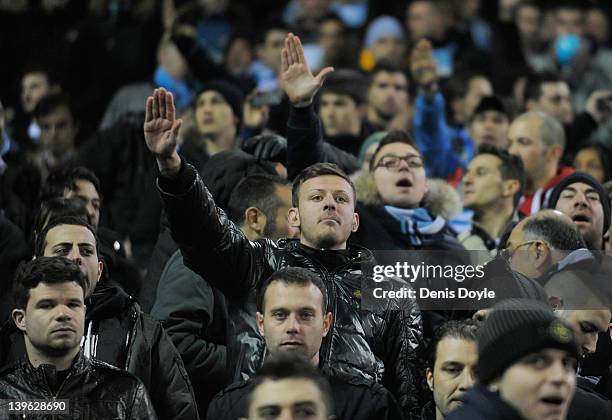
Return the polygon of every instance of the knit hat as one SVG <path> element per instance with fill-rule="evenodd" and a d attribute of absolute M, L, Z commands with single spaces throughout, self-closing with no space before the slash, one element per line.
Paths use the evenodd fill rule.
<path fill-rule="evenodd" d="M 365 37 L 365 48 L 370 48 L 382 37 L 391 35 L 404 40 L 404 33 L 400 22 L 394 17 L 387 15 L 383 15 L 373 20 L 368 26 Z"/>
<path fill-rule="evenodd" d="M 243 95 L 239 88 L 229 82 L 222 80 L 214 80 L 204 84 L 195 97 L 197 99 L 203 93 L 207 91 L 216 91 L 222 96 L 231 108 L 235 116 L 239 121 L 238 125 L 242 119 Z"/>
<path fill-rule="evenodd" d="M 504 101 L 498 96 L 484 96 L 474 111 L 473 115 L 475 116 L 478 114 L 483 113 L 487 111 L 496 111 L 505 115 L 509 119 L 513 118 L 512 117 L 511 113 Z"/>
<path fill-rule="evenodd" d="M 571 326 L 564 321 L 556 317 L 548 306 L 539 302 L 523 299 L 509 299 L 494 306 L 479 334 L 478 341 L 478 349 L 479 357 L 477 367 L 477 373 L 480 383 L 487 385 L 502 374 L 509 367 L 523 357 L 543 349 L 551 348 L 567 351 L 578 359 L 578 346 Z"/>
<path fill-rule="evenodd" d="M 552 209 L 555 208 L 561 194 L 565 188 L 574 183 L 584 183 L 593 187 L 598 193 L 603 210 L 604 224 L 602 235 L 607 232 L 610 226 L 611 212 L 611 207 L 610 200 L 606 191 L 602 184 L 590 175 L 583 172 L 575 172 L 562 179 L 552 191 L 549 200 L 548 207 Z"/>

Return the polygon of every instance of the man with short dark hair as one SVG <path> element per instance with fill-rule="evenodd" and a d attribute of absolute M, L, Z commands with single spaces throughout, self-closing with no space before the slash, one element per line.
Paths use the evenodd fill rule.
<path fill-rule="evenodd" d="M 387 390 L 379 384 L 355 378 L 347 379 L 340 375 L 335 376 L 321 363 L 320 354 L 322 340 L 329 333 L 333 318 L 332 312 L 328 312 L 328 294 L 324 283 L 318 275 L 304 268 L 294 267 L 285 267 L 274 273 L 264 282 L 258 293 L 257 325 L 261 334 L 265 339 L 267 353 L 272 357 L 288 354 L 302 357 L 313 366 L 321 368 L 331 384 L 330 398 L 334 403 L 335 418 L 348 420 L 367 419 L 376 420 L 401 418 L 397 405 Z M 247 413 L 246 398 L 257 382 L 251 380 L 247 380 L 230 386 L 215 397 L 208 412 L 208 418 L 223 419 L 231 419 L 243 417 Z"/>
<path fill-rule="evenodd" d="M 467 250 L 486 250 L 491 251 L 499 248 L 505 244 L 504 237 L 518 221 L 518 216 L 516 211 L 525 181 L 525 175 L 521 159 L 491 145 L 482 145 L 474 159 L 470 163 L 463 178 L 464 188 L 464 207 L 474 211 L 471 229 L 459 235 L 458 239 Z"/>
<path fill-rule="evenodd" d="M 418 411 L 419 392 L 414 373 L 416 355 L 414 351 L 421 339 L 420 315 L 413 301 L 405 301 L 402 310 L 388 311 L 386 306 L 378 314 L 360 309 L 357 300 L 359 284 L 369 278 L 361 266 L 372 261 L 371 256 L 366 250 L 347 246 L 347 238 L 360 224 L 355 210 L 355 190 L 350 180 L 336 165 L 320 164 L 311 167 L 309 176 L 294 184 L 294 192 L 299 191 L 298 199 L 288 213 L 289 225 L 300 228 L 300 241 L 281 241 L 277 244 L 269 240 L 249 241 L 215 204 L 193 167 L 183 162 L 176 151 L 176 137 L 182 121 L 176 119 L 172 95 L 163 89 L 158 89 L 147 99 L 144 132 L 148 148 L 155 156 L 161 174 L 158 178 L 158 184 L 173 234 L 180 246 L 187 266 L 208 280 L 233 291 L 235 296 L 248 300 L 252 291 L 259 289 L 262 281 L 274 271 L 288 265 L 305 267 L 322 276 L 328 289 L 334 291 L 333 310 L 337 318 L 352 322 L 344 328 L 339 324 L 333 325 L 323 345 L 326 366 L 352 375 L 372 380 L 383 380 L 397 396 L 405 413 Z M 254 354 L 243 372 L 249 374 L 261 364 L 262 354 Z M 381 341 L 378 351 L 373 348 L 371 340 Z M 288 63 L 288 51 L 283 49 L 283 62 Z M 359 355 L 352 354 L 354 348 L 362 349 Z"/>
<path fill-rule="evenodd" d="M 581 172 L 575 172 L 564 179 L 553 189 L 548 207 L 561 211 L 573 220 L 583 237 L 589 249 L 600 252 L 603 248 L 603 237 L 610 226 L 611 211 L 610 206 L 610 201 L 603 185 L 588 174 Z"/>
<path fill-rule="evenodd" d="M 64 217 L 50 221 L 38 236 L 35 247 L 35 256 L 40 257 L 62 256 L 73 260 L 86 276 L 85 299 L 88 305 L 85 321 L 85 333 L 81 345 L 84 355 L 101 360 L 128 371 L 141 379 L 152 397 L 156 411 L 163 418 L 176 418 L 191 419 L 198 415 L 192 388 L 179 355 L 159 323 L 143 312 L 131 296 L 127 295 L 119 285 L 111 281 L 99 281 L 104 265 L 98 258 L 97 239 L 94 228 L 84 220 L 76 217 Z M 0 332 L 2 343 L 0 347 L 0 366 L 7 366 L 19 357 L 25 345 L 12 326 L 5 325 Z"/>
<path fill-rule="evenodd" d="M 408 80 L 405 74 L 397 67 L 387 62 L 379 62 L 369 75 L 367 123 L 373 126 L 373 131 L 400 129 L 407 129 L 409 125 L 410 108 L 408 86 Z"/>
<path fill-rule="evenodd" d="M 254 378 L 251 392 L 248 398 L 248 420 L 260 420 L 275 418 L 306 416 L 314 420 L 332 420 L 333 406 L 330 386 L 322 375 L 312 365 L 298 357 L 280 355 L 268 360 L 262 367 Z"/>
<path fill-rule="evenodd" d="M 423 409 L 422 420 L 442 420 L 454 409 L 462 405 L 466 393 L 475 384 L 475 368 L 478 356 L 477 349 L 477 334 L 481 326 L 479 321 L 467 319 L 459 321 L 449 321 L 438 328 L 430 345 L 430 351 L 426 376 L 428 385 L 433 394 L 433 401 L 427 404 Z"/>
<path fill-rule="evenodd" d="M 50 396 L 61 401 L 66 400 L 66 411 L 71 418 L 81 417 L 86 413 L 94 417 L 131 419 L 156 418 L 150 398 L 142 382 L 133 375 L 100 361 L 90 359 L 81 352 L 80 342 L 84 332 L 85 316 L 84 294 L 87 287 L 87 278 L 76 263 L 62 257 L 40 257 L 22 265 L 16 274 L 14 288 L 15 308 L 12 313 L 14 324 L 23 334 L 25 353 L 17 363 L 3 369 L 0 373 L 0 396 L 3 400 L 0 411 L 8 419 L 11 409 L 7 400 L 49 400 Z"/>

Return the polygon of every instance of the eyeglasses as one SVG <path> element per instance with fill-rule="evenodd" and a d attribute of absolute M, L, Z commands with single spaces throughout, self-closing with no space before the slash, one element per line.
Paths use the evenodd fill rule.
<path fill-rule="evenodd" d="M 401 161 L 406 161 L 409 168 L 415 169 L 422 168 L 424 165 L 423 157 L 419 155 L 411 154 L 403 157 L 392 155 L 387 155 L 382 157 L 376 165 L 374 169 L 381 167 L 389 169 L 395 169 L 399 168 Z"/>
<path fill-rule="evenodd" d="M 518 244 L 517 246 L 513 247 L 507 247 L 499 251 L 499 255 L 507 261 L 510 261 L 516 251 L 520 248 L 526 246 L 533 244 L 531 243 L 541 242 L 550 247 L 547 242 L 546 242 L 542 240 L 531 240 Z"/>

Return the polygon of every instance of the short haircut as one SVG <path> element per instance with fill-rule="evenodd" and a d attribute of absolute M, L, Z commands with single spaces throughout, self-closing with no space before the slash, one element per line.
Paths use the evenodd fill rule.
<path fill-rule="evenodd" d="M 316 163 L 302 170 L 294 180 L 292 188 L 292 206 L 297 208 L 299 205 L 299 194 L 302 184 L 310 179 L 328 175 L 337 176 L 345 180 L 351 187 L 353 194 L 353 200 L 356 196 L 356 190 L 352 181 L 349 177 L 338 165 L 331 163 Z"/>
<path fill-rule="evenodd" d="M 580 232 L 574 223 L 570 223 L 555 217 L 530 217 L 523 226 L 523 232 L 526 239 L 539 239 L 545 241 L 556 250 L 570 252 L 578 249 L 587 247 Z"/>
<path fill-rule="evenodd" d="M 47 224 L 44 228 L 38 235 L 35 242 L 35 256 L 39 257 L 43 255 L 47 243 L 46 238 L 49 231 L 55 227 L 62 225 L 71 225 L 82 226 L 88 229 L 94 237 L 96 249 L 97 253 L 99 241 L 94 228 L 87 221 L 87 220 L 79 217 L 69 216 L 62 216 L 64 217 L 59 217 L 49 220 Z"/>
<path fill-rule="evenodd" d="M 374 68 L 370 71 L 368 79 L 368 86 L 371 86 L 374 80 L 378 73 L 382 72 L 393 73 L 401 73 L 405 75 L 408 82 L 408 78 L 404 72 L 398 66 L 394 64 L 390 61 L 385 59 L 382 59 L 377 62 Z"/>
<path fill-rule="evenodd" d="M 15 275 L 13 289 L 13 298 L 15 307 L 21 309 L 26 309 L 30 295 L 30 290 L 37 287 L 39 283 L 55 284 L 75 281 L 82 289 L 85 294 L 87 281 L 86 276 L 77 264 L 67 258 L 61 257 L 41 257 L 23 263 L 19 266 Z"/>
<path fill-rule="evenodd" d="M 325 94 L 329 94 L 346 95 L 352 98 L 356 105 L 360 105 L 366 102 L 367 98 L 366 92 L 367 90 L 367 80 L 365 76 L 357 70 L 347 69 L 339 69 L 329 75 L 319 93 L 319 99 Z"/>
<path fill-rule="evenodd" d="M 394 130 L 388 132 L 381 140 L 378 144 L 376 149 L 370 160 L 369 167 L 371 172 L 374 168 L 374 163 L 378 155 L 382 148 L 389 144 L 396 143 L 403 143 L 412 146 L 420 155 L 420 151 L 413 137 L 407 132 L 400 130 Z"/>
<path fill-rule="evenodd" d="M 538 101 L 542 94 L 542 85 L 548 83 L 566 83 L 564 79 L 558 74 L 553 72 L 547 71 L 543 72 L 535 73 L 530 74 L 527 78 L 524 95 L 524 100 L 525 104 L 528 100 Z"/>
<path fill-rule="evenodd" d="M 84 202 L 76 197 L 72 198 L 54 197 L 41 202 L 34 219 L 34 232 L 38 235 L 42 232 L 51 220 L 68 216 L 71 217 L 76 217 L 90 223 L 86 207 Z"/>
<path fill-rule="evenodd" d="M 482 322 L 474 319 L 463 319 L 461 320 L 452 320 L 444 323 L 436 330 L 430 344 L 427 363 L 427 367 L 433 370 L 436 361 L 438 344 L 445 338 L 453 338 L 476 342 L 479 330 L 482 326 Z"/>
<path fill-rule="evenodd" d="M 52 93 L 41 98 L 37 104 L 33 112 L 34 119 L 42 118 L 51 113 L 60 107 L 65 106 L 69 111 L 71 115 L 74 123 L 75 116 L 71 101 L 68 95 L 63 93 Z"/>
<path fill-rule="evenodd" d="M 544 112 L 538 111 L 532 111 L 519 115 L 513 122 L 521 119 L 534 118 L 540 119 L 540 134 L 543 143 L 547 146 L 559 145 L 563 151 L 565 149 L 566 141 L 564 129 L 560 122 L 555 119 L 555 118 Z"/>
<path fill-rule="evenodd" d="M 334 412 L 331 388 L 328 382 L 318 369 L 317 369 L 302 356 L 295 354 L 286 354 L 282 353 L 271 357 L 264 363 L 252 380 L 252 389 L 248 402 L 249 409 L 252 402 L 252 395 L 257 387 L 267 380 L 276 381 L 286 379 L 304 379 L 312 382 L 318 389 L 325 405 L 327 411 L 325 418 L 329 417 Z"/>
<path fill-rule="evenodd" d="M 239 225 L 243 224 L 244 214 L 245 210 L 250 207 L 255 207 L 262 211 L 269 221 L 275 218 L 276 211 L 282 203 L 275 193 L 276 187 L 290 184 L 285 180 L 277 176 L 265 174 L 255 174 L 246 177 L 239 182 L 232 191 L 227 206 L 227 213 L 230 220 Z"/>
<path fill-rule="evenodd" d="M 41 201 L 42 201 L 55 197 L 63 197 L 66 189 L 73 191 L 77 189 L 76 181 L 84 180 L 92 183 L 99 195 L 101 194 L 100 188 L 100 183 L 99 179 L 94 172 L 87 168 L 82 166 L 73 167 L 68 166 L 56 169 L 50 173 L 42 188 L 41 197 Z"/>
<path fill-rule="evenodd" d="M 519 156 L 511 155 L 508 151 L 489 144 L 482 144 L 477 151 L 477 155 L 486 154 L 496 156 L 502 162 L 499 168 L 503 180 L 518 180 L 520 185 L 519 189 L 514 197 L 513 206 L 516 208 L 523 193 L 526 181 L 526 175 L 522 161 Z"/>
<path fill-rule="evenodd" d="M 328 298 L 326 286 L 317 274 L 305 268 L 297 267 L 285 267 L 279 270 L 278 270 L 265 280 L 259 289 L 259 292 L 257 298 L 257 307 L 259 312 L 263 314 L 265 309 L 265 294 L 271 283 L 278 281 L 288 285 L 297 285 L 303 287 L 305 287 L 312 284 L 318 288 L 322 295 L 322 311 L 324 315 L 327 312 Z"/>

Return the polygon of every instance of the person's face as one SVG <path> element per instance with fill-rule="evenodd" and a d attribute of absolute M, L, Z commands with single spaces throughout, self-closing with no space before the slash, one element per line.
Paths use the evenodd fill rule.
<path fill-rule="evenodd" d="M 509 145 L 508 152 L 521 158 L 527 177 L 535 179 L 541 174 L 547 162 L 548 156 L 547 149 L 542 139 L 541 126 L 541 121 L 535 118 L 519 118 L 510 125 L 508 133 Z"/>
<path fill-rule="evenodd" d="M 377 154 L 374 162 L 373 176 L 378 193 L 383 203 L 397 207 L 408 208 L 413 208 L 418 207 L 424 196 L 427 190 L 425 170 L 422 157 L 418 151 L 409 144 L 401 143 L 391 143 L 381 148 Z M 398 157 L 407 158 L 400 161 L 397 168 L 385 167 L 385 162 Z"/>
<path fill-rule="evenodd" d="M 30 290 L 30 295 L 25 310 L 17 309 L 13 311 L 13 319 L 18 328 L 25 333 L 24 337 L 39 351 L 43 354 L 56 357 L 64 355 L 79 347 L 84 330 L 85 309 L 83 289 L 73 280 L 60 283 L 50 284 L 42 282 Z"/>
<path fill-rule="evenodd" d="M 470 134 L 476 146 L 483 144 L 491 144 L 504 150 L 507 146 L 507 139 L 509 124 L 508 117 L 504 114 L 500 112 L 492 110 L 488 110 L 475 115 L 470 126 Z"/>
<path fill-rule="evenodd" d="M 319 111 L 326 136 L 347 135 L 345 134 L 358 135 L 361 123 L 359 110 L 355 102 L 350 96 L 332 93 L 325 93 L 321 95 Z"/>
<path fill-rule="evenodd" d="M 524 420 L 562 420 L 566 418 L 567 411 L 575 390 L 577 360 L 566 351 L 554 349 L 542 349 L 544 350 L 527 355 L 511 366 L 504 372 L 499 381 L 498 386 L 501 398 L 515 408 Z"/>
<path fill-rule="evenodd" d="M 370 49 L 376 61 L 387 60 L 398 65 L 400 64 L 405 55 L 406 49 L 404 41 L 400 38 L 393 35 L 387 35 L 382 37 L 381 37 L 374 43 Z"/>
<path fill-rule="evenodd" d="M 280 68 L 281 58 L 281 52 L 284 45 L 284 40 L 287 34 L 286 30 L 276 29 L 271 29 L 266 35 L 264 44 L 258 47 L 258 54 L 263 63 L 270 68 L 278 72 Z"/>
<path fill-rule="evenodd" d="M 249 407 L 249 420 L 328 420 L 328 415 L 323 396 L 315 383 L 305 378 L 287 378 L 278 380 L 266 379 L 253 390 Z"/>
<path fill-rule="evenodd" d="M 268 286 L 264 298 L 264 314 L 257 313 L 258 329 L 265 340 L 268 351 L 273 355 L 283 352 L 294 352 L 303 356 L 314 364 L 318 363 L 319 350 L 323 339 L 328 333 L 331 322 L 331 313 L 324 312 L 323 305 L 323 296 L 320 290 L 312 283 L 305 286 L 294 284 L 287 284 L 281 281 L 274 281 Z"/>
<path fill-rule="evenodd" d="M 470 119 L 474 111 L 484 96 L 492 96 L 494 92 L 492 86 L 488 79 L 479 76 L 472 78 L 469 82 L 469 87 L 464 99 L 464 109 L 466 120 Z"/>
<path fill-rule="evenodd" d="M 502 177 L 500 170 L 502 162 L 497 156 L 486 154 L 479 154 L 471 161 L 463 178 L 464 186 L 464 206 L 468 208 L 476 210 L 481 209 L 486 209 L 497 204 L 505 197 L 512 194 Z"/>
<path fill-rule="evenodd" d="M 585 21 L 585 28 L 588 34 L 594 38 L 598 42 L 602 44 L 606 43 L 609 37 L 609 24 L 608 19 L 605 13 L 601 9 L 593 8 L 586 12 Z"/>
<path fill-rule="evenodd" d="M 201 93 L 198 98 L 196 104 L 196 111 L 195 115 L 198 132 L 203 135 L 216 135 L 228 129 L 228 127 L 235 127 L 237 120 L 233 113 L 232 109 L 220 93 L 212 90 Z"/>
<path fill-rule="evenodd" d="M 582 36 L 584 32 L 584 15 L 579 9 L 561 8 L 556 11 L 555 16 L 555 33 L 557 37 L 567 34 L 573 34 L 578 36 Z"/>
<path fill-rule="evenodd" d="M 67 107 L 62 105 L 56 108 L 46 115 L 37 118 L 37 123 L 40 128 L 40 137 L 42 145 L 49 150 L 56 156 L 60 157 L 70 150 L 74 148 L 75 140 L 77 129 L 70 111 Z"/>
<path fill-rule="evenodd" d="M 513 229 L 506 243 L 506 248 L 513 250 L 512 254 L 508 260 L 511 269 L 533 279 L 539 277 L 542 273 L 536 266 L 534 262 L 535 252 L 533 252 L 532 243 L 527 242 L 523 229 L 524 221 L 520 221 Z"/>
<path fill-rule="evenodd" d="M 344 29 L 340 21 L 333 19 L 329 19 L 322 22 L 319 26 L 319 33 L 318 42 L 328 56 L 336 56 L 343 46 L 344 40 Z"/>
<path fill-rule="evenodd" d="M 353 190 L 347 181 L 336 175 L 324 175 L 306 180 L 299 188 L 299 208 L 292 208 L 289 212 L 289 221 L 291 226 L 300 228 L 300 240 L 303 245 L 318 249 L 346 249 L 346 241 L 352 232 L 357 230 L 359 223 L 358 215 L 354 212 L 355 206 L 355 198 Z"/>
<path fill-rule="evenodd" d="M 390 119 L 395 116 L 400 109 L 402 104 L 408 100 L 408 94 L 407 90 L 408 86 L 407 80 L 404 74 L 400 72 L 391 73 L 384 71 L 379 71 L 374 78 L 368 92 L 368 98 L 369 104 L 376 112 L 380 117 L 386 120 Z"/>
<path fill-rule="evenodd" d="M 253 60 L 253 51 L 248 41 L 243 38 L 236 38 L 231 44 L 228 49 L 226 57 L 226 68 L 233 74 L 239 74 L 246 71 Z"/>
<path fill-rule="evenodd" d="M 576 155 L 574 159 L 574 166 L 577 171 L 584 172 L 589 174 L 602 183 L 605 182 L 605 172 L 603 164 L 597 150 L 593 148 L 582 148 Z"/>
<path fill-rule="evenodd" d="M 55 256 L 59 256 L 67 258 L 75 262 L 87 276 L 88 284 L 87 290 L 85 290 L 85 297 L 89 297 L 93 292 L 102 272 L 102 263 L 98 259 L 96 244 L 94 236 L 86 227 L 78 225 L 58 225 L 48 231 L 45 240 L 43 255 L 51 257 Z"/>
<path fill-rule="evenodd" d="M 30 113 L 32 112 L 40 99 L 49 93 L 50 87 L 47 76 L 44 73 L 36 72 L 25 74 L 22 79 L 21 96 L 21 100 L 22 106 L 25 112 Z"/>
<path fill-rule="evenodd" d="M 539 40 L 539 35 L 541 23 L 541 13 L 540 9 L 532 5 L 527 4 L 519 7 L 516 14 L 515 23 L 519 32 L 521 39 L 528 42 L 535 42 Z"/>
<path fill-rule="evenodd" d="M 406 26 L 408 29 L 411 39 L 414 41 L 424 38 L 428 38 L 434 30 L 436 22 L 436 12 L 433 5 L 428 1 L 414 1 L 408 6 L 406 22 Z"/>
<path fill-rule="evenodd" d="M 435 364 L 433 370 L 427 369 L 427 380 L 429 387 L 432 391 L 437 411 L 444 417 L 451 411 L 463 404 L 463 399 L 467 391 L 475 384 L 475 368 L 477 360 L 477 346 L 475 341 L 451 337 L 447 337 L 438 342 Z"/>
<path fill-rule="evenodd" d="M 565 124 L 571 123 L 574 117 L 572 109 L 570 90 L 566 82 L 545 83 L 541 85 L 541 95 L 537 103 L 537 109 L 550 115 L 562 123 Z"/>
<path fill-rule="evenodd" d="M 94 228 L 98 226 L 100 217 L 100 206 L 101 202 L 99 194 L 94 185 L 89 180 L 80 179 L 75 182 L 76 186 L 76 190 L 67 190 L 64 197 L 68 198 L 77 197 L 83 201 L 86 207 L 88 215 Z"/>
<path fill-rule="evenodd" d="M 610 310 L 604 309 L 582 309 L 580 310 L 567 310 L 564 319 L 571 324 L 577 340 L 580 354 L 584 357 L 588 354 L 595 352 L 597 344 L 599 333 L 606 332 L 609 326 L 611 318 L 611 314 Z"/>
<path fill-rule="evenodd" d="M 282 186 L 278 185 L 276 189 L 275 195 L 280 204 L 276 211 L 273 228 L 269 230 L 267 223 L 266 230 L 270 231 L 265 236 L 275 241 L 281 238 L 288 237 L 295 237 L 296 235 L 293 229 L 290 229 L 288 222 L 288 214 L 289 210 L 292 206 L 291 203 L 291 188 L 287 186 Z"/>
<path fill-rule="evenodd" d="M 557 202 L 555 209 L 559 210 L 569 216 L 577 226 L 585 241 L 592 245 L 597 245 L 601 243 L 604 234 L 603 229 L 604 224 L 603 207 L 597 190 L 588 184 L 579 182 L 568 185 L 561 193 Z"/>

